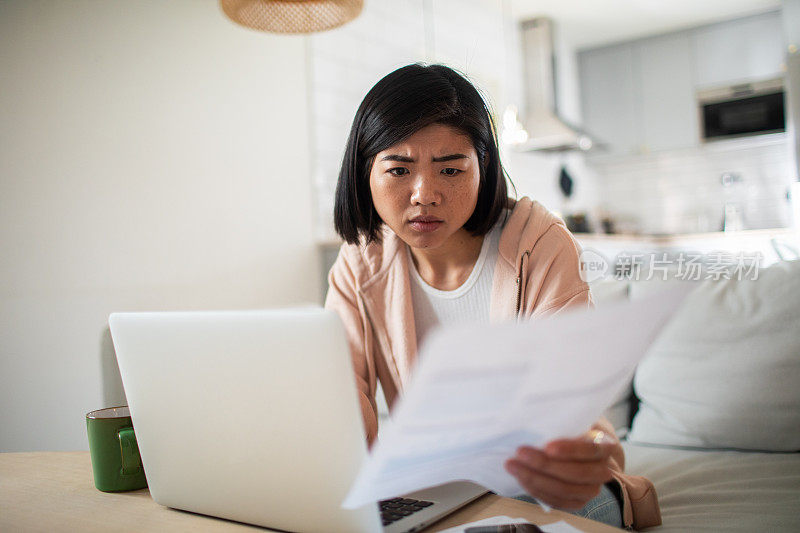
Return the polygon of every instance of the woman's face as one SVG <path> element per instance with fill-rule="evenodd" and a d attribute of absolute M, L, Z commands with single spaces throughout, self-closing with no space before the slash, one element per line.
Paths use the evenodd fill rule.
<path fill-rule="evenodd" d="M 405 242 L 413 248 L 430 249 L 457 242 L 467 233 L 463 226 L 473 213 L 477 202 L 480 181 L 479 160 L 471 139 L 458 129 L 441 124 L 432 124 L 420 130 L 405 140 L 375 155 L 370 175 L 370 186 L 373 203 L 382 220 Z"/>

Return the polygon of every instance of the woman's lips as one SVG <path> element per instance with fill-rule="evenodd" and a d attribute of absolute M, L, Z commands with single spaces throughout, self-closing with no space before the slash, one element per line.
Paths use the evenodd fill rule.
<path fill-rule="evenodd" d="M 410 220 L 409 223 L 412 228 L 416 231 L 424 233 L 435 231 L 437 229 L 444 223 L 440 220 L 430 220 L 420 219 L 418 220 Z"/>

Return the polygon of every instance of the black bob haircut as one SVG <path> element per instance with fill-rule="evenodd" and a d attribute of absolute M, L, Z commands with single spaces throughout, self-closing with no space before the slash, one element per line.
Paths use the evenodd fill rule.
<path fill-rule="evenodd" d="M 375 156 L 380 152 L 404 140 L 426 126 L 436 123 L 454 127 L 470 137 L 480 163 L 480 183 L 476 208 L 463 227 L 475 236 L 485 235 L 497 221 L 507 204 L 506 174 L 500 161 L 496 129 L 489 109 L 477 89 L 463 75 L 445 65 L 416 63 L 399 68 L 378 81 L 363 99 L 355 115 L 346 146 L 335 192 L 334 221 L 336 231 L 347 243 L 358 244 L 362 235 L 367 243 L 380 240 L 380 231 L 383 224 L 373 204 L 369 181 L 370 173 Z"/>

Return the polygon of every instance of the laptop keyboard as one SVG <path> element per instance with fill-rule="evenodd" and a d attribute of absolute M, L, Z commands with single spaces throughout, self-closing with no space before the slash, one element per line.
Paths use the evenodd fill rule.
<path fill-rule="evenodd" d="M 395 499 L 384 500 L 379 502 L 382 521 L 384 526 L 388 525 L 396 521 L 411 515 L 434 504 L 433 502 L 406 498 L 393 498 Z"/>

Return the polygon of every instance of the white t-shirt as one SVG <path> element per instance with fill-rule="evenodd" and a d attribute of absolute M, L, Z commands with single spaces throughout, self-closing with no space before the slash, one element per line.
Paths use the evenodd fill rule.
<path fill-rule="evenodd" d="M 434 288 L 423 280 L 413 262 L 411 256 L 410 249 L 406 246 L 411 272 L 411 289 L 418 347 L 429 332 L 437 326 L 475 322 L 480 323 L 488 323 L 494 269 L 498 256 L 499 239 L 503 225 L 499 222 L 485 235 L 479 256 L 469 277 L 461 286 L 453 290 L 445 291 Z"/>

